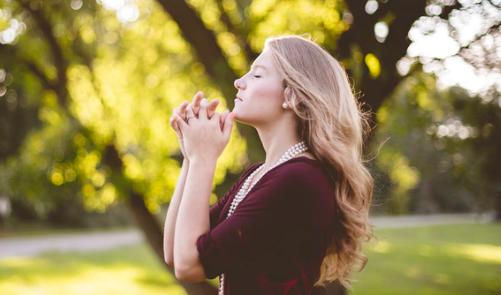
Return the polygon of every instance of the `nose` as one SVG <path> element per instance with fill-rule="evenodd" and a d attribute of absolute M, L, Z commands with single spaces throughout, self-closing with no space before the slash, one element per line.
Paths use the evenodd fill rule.
<path fill-rule="evenodd" d="M 246 86 L 245 85 L 242 78 L 238 78 L 240 79 L 236 79 L 234 82 L 234 86 L 237 90 L 242 89 Z"/>

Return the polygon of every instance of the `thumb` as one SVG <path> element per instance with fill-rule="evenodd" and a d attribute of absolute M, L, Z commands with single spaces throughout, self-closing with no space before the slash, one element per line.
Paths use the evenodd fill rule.
<path fill-rule="evenodd" d="M 224 135 L 227 139 L 230 136 L 233 124 L 235 114 L 232 112 L 226 116 L 226 117 L 224 121 L 223 132 Z"/>
<path fill-rule="evenodd" d="M 223 131 L 225 121 L 230 112 L 231 111 L 227 110 L 225 111 L 220 115 L 219 120 L 221 131 Z"/>

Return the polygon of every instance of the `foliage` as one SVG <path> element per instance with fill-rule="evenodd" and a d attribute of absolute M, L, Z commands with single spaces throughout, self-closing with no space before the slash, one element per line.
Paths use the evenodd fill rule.
<path fill-rule="evenodd" d="M 61 3 L 45 3 L 42 8 L 55 25 L 55 33 L 70 63 L 67 72 L 70 118 L 62 109 L 53 93 L 42 89 L 38 77 L 21 64 L 9 64 L 4 55 L 1 62 L 8 66 L 9 79 L 14 80 L 8 85 L 9 91 L 23 93 L 27 91 L 26 97 L 39 105 L 38 118 L 43 125 L 28 134 L 16 158 L 12 158 L 3 165 L 8 186 L 2 189 L 14 197 L 27 198 L 36 205 L 42 216 L 63 199 L 81 196 L 84 204 L 88 210 L 102 211 L 120 199 L 116 189 L 109 181 L 110 174 L 101 164 L 103 148 L 111 141 L 118 147 L 125 165 L 125 174 L 133 181 L 135 190 L 144 193 L 146 203 L 152 211 L 158 211 L 160 204 L 168 202 L 175 185 L 176 176 L 179 172 L 179 164 L 175 159 L 179 153 L 177 141 L 168 124 L 168 119 L 173 108 L 185 100 L 192 100 L 186 95 L 202 88 L 210 99 L 221 95 L 207 80 L 203 71 L 191 55 L 189 45 L 180 37 L 176 24 L 150 2 L 141 3 L 140 9 L 145 15 L 132 24 L 126 25 L 120 23 L 114 13 L 100 6 L 85 2 L 82 8 L 76 11 Z M 34 61 L 49 77 L 55 75 L 51 50 L 43 41 L 43 35 L 31 18 L 16 5 L 11 5 L 12 17 L 26 22 L 28 29 L 18 36 L 14 44 L 20 50 L 16 53 L 19 59 Z M 227 171 L 237 172 L 245 162 L 243 140 L 235 133 L 228 148 L 220 159 L 214 180 L 215 184 L 221 183 Z M 26 50 L 33 47 L 40 48 L 37 52 Z M 24 83 L 23 78 L 31 79 L 32 83 Z M 219 111 L 225 107 L 223 101 Z M 211 201 L 217 200 L 213 194 Z"/>
<path fill-rule="evenodd" d="M 85 208 L 101 212 L 127 197 L 113 181 L 112 172 L 103 161 L 106 147 L 113 146 L 123 164 L 120 177 L 129 179 L 133 190 L 141 196 L 150 212 L 158 212 L 161 205 L 169 202 L 179 171 L 179 151 L 174 132 L 170 131 L 167 122 L 172 109 L 201 88 L 209 98 L 220 98 L 222 105 L 219 110 L 231 107 L 227 89 L 232 88 L 229 76 L 214 77 L 225 65 L 219 64 L 212 70 L 200 51 L 213 45 L 221 49 L 223 61 L 234 76 L 242 75 L 261 48 L 266 37 L 277 34 L 307 34 L 323 46 L 346 66 L 356 88 L 365 93 L 361 98 L 377 111 L 378 129 L 372 149 L 377 156 L 373 169 L 379 179 L 391 183 L 386 187 L 376 187 L 377 196 L 390 213 L 449 211 L 464 211 L 478 206 L 478 195 L 490 197 L 499 180 L 489 180 L 489 190 L 479 190 L 474 183 L 496 167 L 487 168 L 493 152 L 498 146 L 490 141 L 448 141 L 444 138 L 433 138 L 433 127 L 463 112 L 447 95 L 435 88 L 436 80 L 415 65 L 402 73 L 396 70 L 408 46 L 407 30 L 420 15 L 421 22 L 442 20 L 462 4 L 436 1 L 425 9 L 424 1 L 412 1 L 412 9 L 403 9 L 398 1 L 380 2 L 374 12 L 356 1 L 281 1 L 269 0 L 247 1 L 207 1 L 193 0 L 179 3 L 192 10 L 210 34 L 214 34 L 216 44 L 195 43 L 193 38 L 206 36 L 187 36 L 185 29 L 195 24 L 175 18 L 165 4 L 170 1 L 50 1 L 4 0 L 0 12 L 1 44 L 0 98 L 0 156 L 0 192 L 22 200 L 33 202 L 40 212 L 47 212 L 60 201 L 80 197 Z M 220 195 L 247 162 L 252 150 L 256 149 L 255 142 L 240 130 L 233 135 L 229 146 L 219 161 L 214 181 Z M 468 118 L 481 117 L 485 110 L 468 106 Z M 388 36 L 374 36 L 374 25 L 390 28 Z M 473 161 L 476 152 L 485 152 L 483 163 Z M 5 29 L 16 33 L 6 40 Z M 378 154 L 379 143 L 389 139 Z M 211 202 L 216 202 L 216 195 L 212 194 Z"/>
<path fill-rule="evenodd" d="M 487 209 L 494 199 L 485 195 L 494 195 L 496 185 L 500 183 L 499 176 L 499 168 L 495 160 L 499 144 L 494 134 L 498 127 L 499 107 L 496 99 L 490 99 L 488 103 L 480 96 L 471 97 L 465 90 L 458 87 L 443 90 L 437 89 L 434 76 L 424 73 L 420 73 L 406 79 L 380 109 L 377 114 L 379 124 L 375 142 L 383 142 L 382 146 L 373 147 L 379 149 L 376 160 L 378 167 L 387 173 L 390 180 L 390 188 L 389 197 L 377 196 L 385 206 L 386 212 L 395 213 L 418 212 L 422 213 L 481 210 Z M 484 135 L 475 131 L 484 129 L 492 130 Z"/>

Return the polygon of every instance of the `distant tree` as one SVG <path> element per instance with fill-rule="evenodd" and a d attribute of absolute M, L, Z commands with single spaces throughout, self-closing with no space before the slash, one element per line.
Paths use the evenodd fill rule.
<path fill-rule="evenodd" d="M 470 189 L 476 194 L 481 205 L 480 209 L 485 210 L 491 209 L 496 212 L 496 220 L 501 220 L 501 168 L 499 164 L 501 159 L 499 152 L 501 148 L 501 105 L 501 96 L 499 90 L 493 87 L 482 96 L 471 97 L 467 91 L 458 87 L 449 89 L 449 99 L 453 102 L 454 112 L 449 113 L 445 121 L 435 128 L 434 135 L 443 140 L 450 151 L 456 154 L 457 159 L 456 164 L 459 175 Z"/>

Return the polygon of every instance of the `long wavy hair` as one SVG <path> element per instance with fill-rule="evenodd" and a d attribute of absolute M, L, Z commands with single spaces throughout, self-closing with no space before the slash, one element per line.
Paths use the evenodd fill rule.
<path fill-rule="evenodd" d="M 367 258 L 362 252 L 362 244 L 371 240 L 374 236 L 372 227 L 369 223 L 369 211 L 373 190 L 373 179 L 363 161 L 363 141 L 369 130 L 369 113 L 362 111 L 362 105 L 355 96 L 345 71 L 336 59 L 313 41 L 297 35 L 286 35 L 266 38 L 265 47 L 270 49 L 276 66 L 283 77 L 284 95 L 298 119 L 297 132 L 305 142 L 311 152 L 322 164 L 335 184 L 335 199 L 338 212 L 333 222 L 337 230 L 326 251 L 315 286 L 324 286 L 328 283 L 337 280 L 345 287 L 351 287 L 353 269 L 359 264 L 359 271 L 364 270 Z"/>

